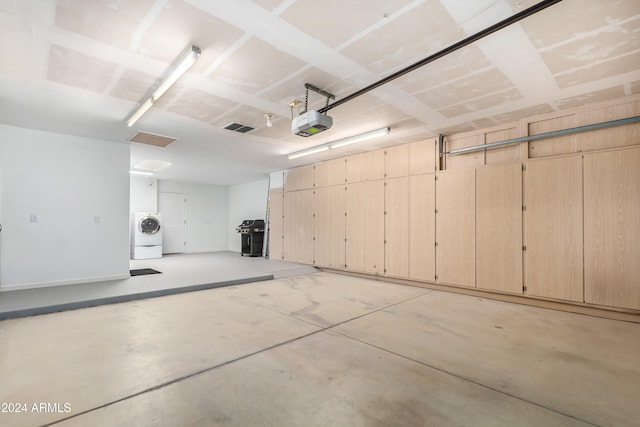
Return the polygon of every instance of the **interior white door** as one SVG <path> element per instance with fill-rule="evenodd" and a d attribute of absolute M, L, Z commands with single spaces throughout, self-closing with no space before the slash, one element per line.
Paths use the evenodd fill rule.
<path fill-rule="evenodd" d="M 158 208 L 159 212 L 162 216 L 163 246 L 162 250 L 163 254 L 167 254 L 184 253 L 186 248 L 186 215 L 187 201 L 185 193 L 159 192 L 158 203 Z"/>

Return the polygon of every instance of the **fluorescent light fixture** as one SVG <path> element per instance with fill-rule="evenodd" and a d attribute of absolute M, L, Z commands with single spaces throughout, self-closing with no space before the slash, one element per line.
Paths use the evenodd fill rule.
<path fill-rule="evenodd" d="M 140 171 L 130 170 L 129 173 L 133 175 L 140 175 L 149 176 L 153 176 L 153 173 L 149 172 Z"/>
<path fill-rule="evenodd" d="M 150 97 L 133 113 L 127 121 L 127 125 L 130 127 L 134 125 L 153 105 L 198 59 L 201 52 L 199 48 L 195 46 L 191 46 L 191 47 L 169 74 L 160 84 Z"/>
<path fill-rule="evenodd" d="M 129 127 L 131 127 L 153 106 L 153 102 L 152 98 L 149 98 L 139 107 L 129 119 L 127 123 Z"/>
<path fill-rule="evenodd" d="M 389 134 L 390 130 L 388 127 L 386 127 L 361 134 L 349 137 L 330 143 L 330 149 L 341 147 L 355 143 Z"/>
<path fill-rule="evenodd" d="M 293 159 L 304 156 L 314 154 L 331 149 L 338 148 L 355 143 L 386 135 L 390 133 L 390 128 L 388 127 L 383 128 L 367 132 L 335 141 L 327 143 L 314 147 L 289 154 L 287 159 Z"/>
<path fill-rule="evenodd" d="M 329 150 L 330 147 L 327 145 L 322 145 L 320 146 L 314 147 L 304 150 L 299 151 L 288 155 L 288 159 L 293 159 L 304 156 L 314 154 L 325 151 Z"/>

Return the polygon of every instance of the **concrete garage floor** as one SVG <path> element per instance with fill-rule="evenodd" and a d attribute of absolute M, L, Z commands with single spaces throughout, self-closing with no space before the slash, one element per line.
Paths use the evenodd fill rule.
<path fill-rule="evenodd" d="M 637 425 L 640 418 L 640 325 L 328 273 L 318 273 L 31 317 L 0 321 L 0 403 L 25 404 L 26 413 L 0 413 L 1 426 L 386 426 L 516 426 Z M 42 412 L 32 410 L 47 402 Z"/>

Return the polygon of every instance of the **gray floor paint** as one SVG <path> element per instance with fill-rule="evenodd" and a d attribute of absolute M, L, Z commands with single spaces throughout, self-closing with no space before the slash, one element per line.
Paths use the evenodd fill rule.
<path fill-rule="evenodd" d="M 217 252 L 211 253 L 169 255 L 159 259 L 141 260 L 130 260 L 131 269 L 154 268 L 163 274 L 137 276 L 126 279 L 12 291 L 0 292 L 0 320 L 55 312 L 168 295 L 273 279 L 290 275 L 310 273 L 316 271 L 313 267 L 277 260 L 269 260 L 258 257 L 245 257 L 233 252 Z"/>
<path fill-rule="evenodd" d="M 25 412 L 0 412 L 1 426 L 430 426 L 636 426 L 640 417 L 640 324 L 610 320 L 322 272 L 315 272 L 260 282 L 17 319 L 0 321 L 0 402 L 24 404 Z"/>

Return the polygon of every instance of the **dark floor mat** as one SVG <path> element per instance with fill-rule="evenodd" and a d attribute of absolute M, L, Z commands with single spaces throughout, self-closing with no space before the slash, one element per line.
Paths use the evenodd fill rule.
<path fill-rule="evenodd" d="M 150 268 L 145 268 L 141 269 L 138 269 L 130 270 L 130 275 L 133 276 L 145 275 L 154 274 L 161 274 L 161 272 Z"/>

